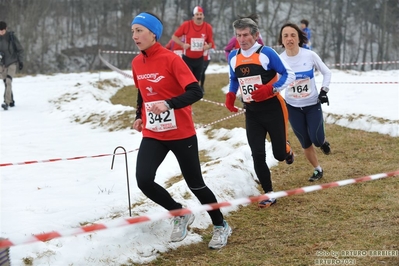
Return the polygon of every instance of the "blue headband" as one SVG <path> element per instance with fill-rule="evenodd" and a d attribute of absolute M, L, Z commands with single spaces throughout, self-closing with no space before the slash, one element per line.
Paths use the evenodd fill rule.
<path fill-rule="evenodd" d="M 156 40 L 159 40 L 162 34 L 163 28 L 161 21 L 154 16 L 150 14 L 143 12 L 136 16 L 133 20 L 131 24 L 131 25 L 135 24 L 139 24 L 147 28 L 153 33 L 156 35 Z"/>

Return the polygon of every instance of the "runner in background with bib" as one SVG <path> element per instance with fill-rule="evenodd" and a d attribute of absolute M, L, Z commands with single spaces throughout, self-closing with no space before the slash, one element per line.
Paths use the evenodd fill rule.
<path fill-rule="evenodd" d="M 325 138 L 325 132 L 322 108 L 321 104 L 325 103 L 330 104 L 327 95 L 331 78 L 331 72 L 316 53 L 308 49 L 302 48 L 308 40 L 305 33 L 296 25 L 292 23 L 284 24 L 280 30 L 279 43 L 286 49 L 280 56 L 287 62 L 296 74 L 296 79 L 285 92 L 285 98 L 289 115 L 289 120 L 293 130 L 301 144 L 306 158 L 314 168 L 314 172 L 308 180 L 312 182 L 323 178 L 323 170 L 320 166 L 314 146 L 320 147 L 324 154 L 330 154 L 330 144 Z M 319 94 L 315 82 L 315 68 L 320 71 L 323 76 L 322 86 Z"/>
<path fill-rule="evenodd" d="M 138 187 L 147 197 L 167 210 L 183 209 L 182 204 L 174 200 L 165 188 L 155 182 L 156 173 L 158 168 L 170 151 L 175 155 L 180 167 L 183 176 L 190 190 L 203 205 L 217 202 L 215 195 L 206 185 L 203 179 L 200 164 L 198 150 L 198 142 L 193 122 L 191 105 L 201 99 L 203 94 L 195 77 L 180 56 L 162 46 L 158 41 L 162 34 L 163 26 L 158 17 L 151 13 L 143 12 L 136 16 L 131 23 L 132 38 L 141 52 L 132 61 L 132 70 L 134 83 L 138 90 L 136 118 L 132 126 L 137 131 L 142 132 L 143 136 L 137 156 L 136 169 L 136 179 Z M 232 231 L 219 209 L 207 211 L 214 225 L 213 236 L 207 247 L 218 250 L 227 244 L 227 240 Z M 195 220 L 192 212 L 184 215 L 174 217 L 171 238 L 172 242 L 182 241 L 187 235 L 189 225 Z"/>
<path fill-rule="evenodd" d="M 208 23 L 204 21 L 204 12 L 201 6 L 196 6 L 193 10 L 193 16 L 191 20 L 186 21 L 181 24 L 172 36 L 172 40 L 183 48 L 183 55 L 182 57 L 196 78 L 198 82 L 200 82 L 204 67 L 203 68 L 204 60 L 204 51 L 209 50 L 215 47 L 213 36 L 213 31 L 212 26 Z M 184 38 L 184 42 L 180 39 Z"/>
<path fill-rule="evenodd" d="M 294 154 L 287 140 L 288 122 L 288 112 L 283 98 L 279 93 L 295 80 L 294 72 L 290 68 L 279 56 L 272 48 L 260 44 L 256 41 L 259 36 L 259 29 L 257 23 L 253 20 L 249 18 L 244 18 L 234 21 L 233 25 L 236 37 L 240 45 L 239 49 L 231 51 L 229 58 L 229 74 L 230 78 L 229 91 L 226 95 L 226 100 L 225 105 L 232 112 L 237 112 L 238 109 L 234 106 L 237 91 L 240 90 L 245 109 L 246 131 L 248 143 L 250 147 L 254 163 L 254 168 L 259 181 L 265 193 L 273 192 L 270 170 L 266 162 L 265 138 L 268 134 L 272 145 L 273 155 L 276 160 L 281 161 L 285 160 L 287 164 L 292 164 L 294 160 Z M 260 201 L 257 205 L 261 208 L 266 208 L 276 203 L 275 197 L 269 199 Z"/>

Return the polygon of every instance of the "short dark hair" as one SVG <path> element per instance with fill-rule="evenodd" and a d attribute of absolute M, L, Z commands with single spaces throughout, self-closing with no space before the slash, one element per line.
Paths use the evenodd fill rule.
<path fill-rule="evenodd" d="M 283 48 L 284 46 L 282 42 L 282 32 L 285 27 L 290 27 L 294 28 L 297 32 L 299 40 L 299 47 L 301 47 L 305 44 L 308 43 L 308 39 L 306 33 L 301 30 L 296 24 L 292 23 L 286 23 L 281 27 L 279 37 L 278 42 Z"/>
<path fill-rule="evenodd" d="M 7 26 L 6 22 L 2 21 L 0 21 L 0 30 L 3 30 L 7 28 Z"/>
<path fill-rule="evenodd" d="M 303 19 L 300 21 L 301 23 L 306 25 L 307 28 L 309 24 L 309 21 L 305 19 Z"/>

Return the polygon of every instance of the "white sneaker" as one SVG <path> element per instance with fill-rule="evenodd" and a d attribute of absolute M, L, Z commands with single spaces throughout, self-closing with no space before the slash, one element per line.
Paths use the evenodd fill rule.
<path fill-rule="evenodd" d="M 177 216 L 173 218 L 173 228 L 171 236 L 171 242 L 175 242 L 182 241 L 187 235 L 188 230 L 188 226 L 192 224 L 194 220 L 194 215 L 192 213 L 182 216 Z"/>
<path fill-rule="evenodd" d="M 212 249 L 219 249 L 225 246 L 226 246 L 228 238 L 231 234 L 232 233 L 232 229 L 225 220 L 224 222 L 224 226 L 214 226 L 213 232 L 213 236 L 211 240 L 208 245 L 209 248 Z"/>

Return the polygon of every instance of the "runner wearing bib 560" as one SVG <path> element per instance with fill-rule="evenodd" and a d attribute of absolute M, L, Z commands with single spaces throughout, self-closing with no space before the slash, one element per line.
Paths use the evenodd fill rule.
<path fill-rule="evenodd" d="M 273 157 L 279 161 L 285 161 L 289 164 L 293 163 L 294 155 L 290 146 L 287 140 L 287 132 L 288 114 L 284 100 L 279 92 L 285 88 L 294 81 L 295 77 L 293 72 L 289 67 L 278 55 L 272 48 L 260 45 L 257 41 L 260 32 L 257 25 L 252 19 L 244 18 L 235 21 L 233 25 L 240 48 L 231 52 L 229 56 L 230 82 L 229 87 L 229 91 L 226 96 L 226 107 L 231 111 L 236 113 L 237 109 L 234 105 L 237 91 L 240 90 L 241 95 L 244 102 L 246 121 L 246 130 L 248 142 L 251 149 L 255 171 L 265 193 L 273 191 L 270 171 L 266 161 L 265 137 L 268 133 L 272 143 Z M 264 208 L 276 203 L 276 199 L 270 199 L 268 200 L 259 202 L 259 207 Z"/>

